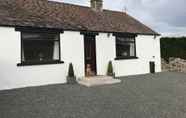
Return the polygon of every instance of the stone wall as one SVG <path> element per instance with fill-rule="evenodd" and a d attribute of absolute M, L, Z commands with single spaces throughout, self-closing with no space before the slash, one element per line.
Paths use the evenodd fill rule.
<path fill-rule="evenodd" d="M 175 58 L 171 57 L 171 59 L 170 57 L 168 62 L 163 59 L 161 60 L 162 66 L 162 71 L 167 71 L 178 72 L 182 72 L 186 73 L 186 60 L 179 58 Z"/>

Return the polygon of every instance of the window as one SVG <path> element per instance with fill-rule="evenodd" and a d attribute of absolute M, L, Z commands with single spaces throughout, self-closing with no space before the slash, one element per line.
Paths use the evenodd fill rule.
<path fill-rule="evenodd" d="M 22 39 L 21 44 L 21 65 L 28 65 L 43 64 L 47 64 L 60 63 L 60 40 L 59 33 L 45 33 L 21 32 L 21 41 Z"/>
<path fill-rule="evenodd" d="M 136 58 L 136 47 L 135 40 L 135 36 L 116 36 L 116 57 L 117 55 L 116 59 L 125 59 Z"/>

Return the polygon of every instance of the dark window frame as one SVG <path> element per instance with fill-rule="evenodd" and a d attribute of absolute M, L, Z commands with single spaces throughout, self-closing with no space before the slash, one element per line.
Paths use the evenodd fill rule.
<path fill-rule="evenodd" d="M 116 52 L 116 56 L 115 60 L 119 60 L 132 59 L 138 59 L 137 55 L 136 46 L 136 37 L 137 35 L 136 34 L 128 33 L 115 33 L 113 35 L 117 38 L 115 40 Z M 125 42 L 129 42 L 129 43 L 133 42 L 134 44 L 134 56 L 118 56 L 117 53 L 117 49 L 118 51 L 117 46 L 117 39 L 120 38 L 131 38 L 134 40 L 132 41 L 123 41 Z"/>
<path fill-rule="evenodd" d="M 20 48 L 21 54 L 21 63 L 18 63 L 17 66 L 28 66 L 37 65 L 41 65 L 56 64 L 61 64 L 65 62 L 63 61 L 61 61 L 61 44 L 60 33 L 63 33 L 63 31 L 57 30 L 42 28 L 19 28 L 21 27 L 17 28 L 14 30 L 19 31 L 20 31 L 21 35 L 21 50 Z M 23 61 L 23 39 L 24 41 L 23 37 L 23 33 L 42 33 L 55 34 L 59 37 L 58 38 L 57 40 L 53 40 L 55 41 L 53 42 L 58 41 L 59 47 L 59 59 L 55 60 L 45 61 L 47 60 L 41 61 Z"/>

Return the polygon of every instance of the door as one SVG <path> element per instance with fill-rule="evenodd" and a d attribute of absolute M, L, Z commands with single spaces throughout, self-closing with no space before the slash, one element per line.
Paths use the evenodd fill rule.
<path fill-rule="evenodd" d="M 95 35 L 85 35 L 84 38 L 84 42 L 85 58 L 85 72 L 86 76 L 95 76 L 97 72 L 96 71 L 96 48 Z"/>

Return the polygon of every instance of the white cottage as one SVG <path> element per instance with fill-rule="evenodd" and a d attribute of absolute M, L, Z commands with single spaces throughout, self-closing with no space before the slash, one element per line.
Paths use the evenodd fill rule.
<path fill-rule="evenodd" d="M 86 76 L 87 65 L 90 65 L 92 73 L 95 75 L 106 75 L 108 62 L 112 61 L 116 77 L 149 73 L 154 71 L 159 73 L 161 70 L 160 55 L 160 40 L 159 34 L 149 28 L 126 13 L 102 9 L 103 0 L 91 0 L 91 7 L 87 7 L 44 0 L 1 0 L 0 3 L 0 77 L 0 90 L 24 87 L 61 83 L 66 83 L 66 79 L 69 63 L 73 63 L 75 74 L 79 79 Z M 155 68 L 151 68 L 149 67 L 155 63 Z"/>

